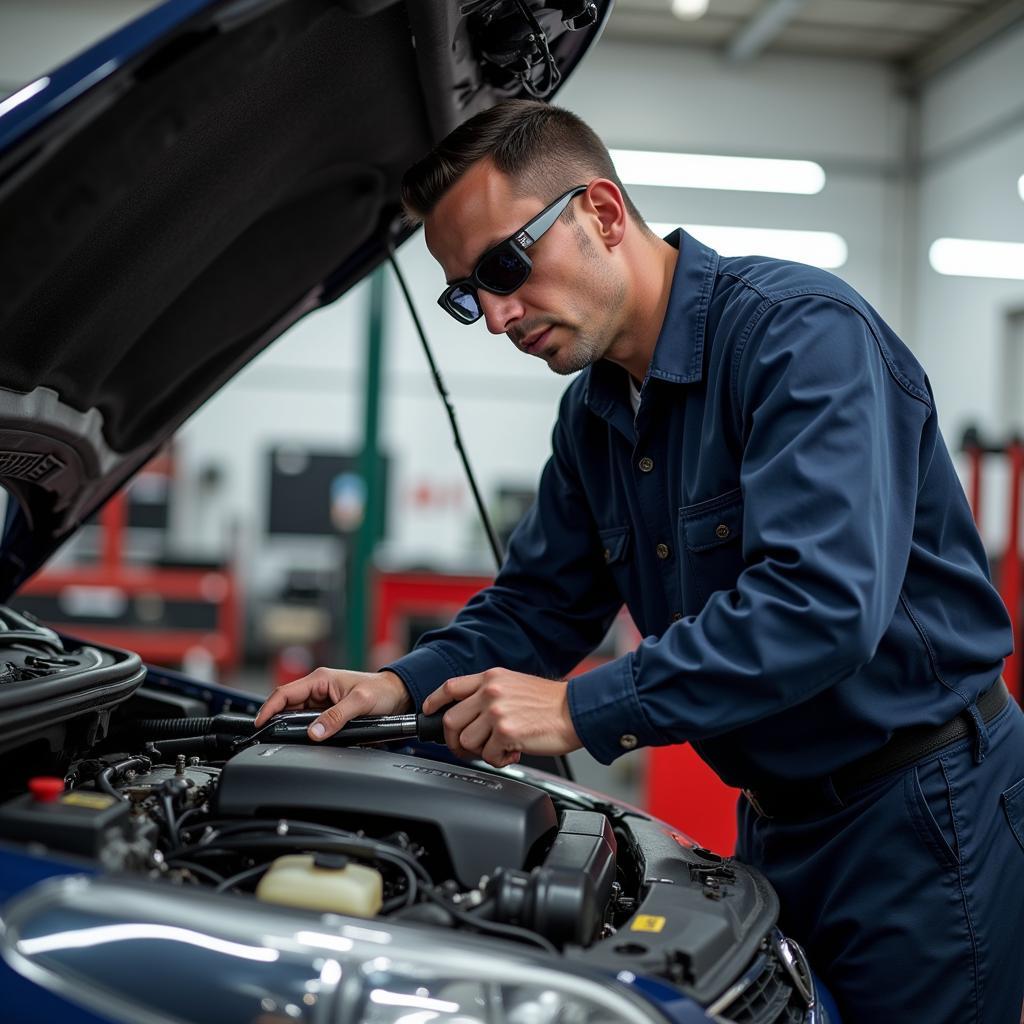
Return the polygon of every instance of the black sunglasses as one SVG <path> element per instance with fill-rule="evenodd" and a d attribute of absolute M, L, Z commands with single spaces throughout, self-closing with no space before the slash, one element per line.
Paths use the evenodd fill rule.
<path fill-rule="evenodd" d="M 572 189 L 560 196 L 523 227 L 485 252 L 476 265 L 470 277 L 455 282 L 448 286 L 438 300 L 439 305 L 462 324 L 475 323 L 483 314 L 477 291 L 478 287 L 499 295 L 508 295 L 520 288 L 529 277 L 533 264 L 526 252 L 554 223 L 574 197 L 586 191 L 588 186 L 582 185 Z"/>

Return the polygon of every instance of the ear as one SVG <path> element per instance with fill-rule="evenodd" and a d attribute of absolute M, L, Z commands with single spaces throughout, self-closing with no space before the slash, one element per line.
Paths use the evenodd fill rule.
<path fill-rule="evenodd" d="M 615 183 L 606 178 L 597 178 L 590 183 L 587 193 L 581 197 L 583 211 L 595 219 L 601 239 L 610 249 L 620 244 L 624 236 L 628 215 L 626 205 L 621 191 Z"/>

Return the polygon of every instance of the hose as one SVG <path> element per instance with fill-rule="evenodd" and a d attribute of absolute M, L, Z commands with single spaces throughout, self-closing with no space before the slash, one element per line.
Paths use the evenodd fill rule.
<path fill-rule="evenodd" d="M 126 803 L 128 798 L 114 786 L 113 779 L 129 769 L 140 768 L 147 770 L 152 766 L 150 760 L 145 757 L 140 756 L 130 758 L 111 766 L 100 772 L 96 779 L 96 784 L 109 795 Z"/>
<path fill-rule="evenodd" d="M 173 738 L 188 737 L 216 732 L 238 736 L 249 736 L 253 730 L 253 716 L 222 714 L 217 716 L 203 717 L 160 718 L 127 720 L 119 731 L 129 730 L 145 734 L 153 738 Z"/>

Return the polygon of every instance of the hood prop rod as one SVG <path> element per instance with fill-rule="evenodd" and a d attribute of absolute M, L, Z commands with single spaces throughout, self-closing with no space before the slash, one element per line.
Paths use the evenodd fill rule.
<path fill-rule="evenodd" d="M 395 258 L 394 247 L 390 237 L 387 242 L 388 257 L 396 276 L 417 331 L 438 393 L 447 412 L 452 430 L 454 443 L 461 460 L 473 497 L 494 557 L 497 571 L 500 571 L 503 561 L 503 554 L 500 542 L 485 508 L 476 480 L 463 445 L 453 405 L 436 363 L 409 290 Z"/>

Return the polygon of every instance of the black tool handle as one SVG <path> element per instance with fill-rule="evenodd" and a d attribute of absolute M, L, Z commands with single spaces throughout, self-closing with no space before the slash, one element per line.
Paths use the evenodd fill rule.
<path fill-rule="evenodd" d="M 443 716 L 454 705 L 450 704 L 432 715 L 417 714 L 368 716 L 354 718 L 333 735 L 322 742 L 327 744 L 346 746 L 360 743 L 379 742 L 416 736 L 419 740 L 445 743 Z M 297 711 L 282 713 L 274 717 L 257 735 L 261 741 L 293 742 L 308 741 L 307 729 L 323 713 L 319 711 Z"/>
<path fill-rule="evenodd" d="M 375 716 L 371 717 L 353 719 L 332 736 L 323 741 L 329 744 L 347 746 L 361 743 L 382 742 L 416 736 L 414 716 Z"/>
<path fill-rule="evenodd" d="M 354 718 L 333 735 L 322 742 L 331 745 L 346 746 L 368 742 L 377 742 L 416 736 L 416 715 L 368 716 Z M 309 742 L 307 728 L 323 714 L 319 711 L 285 712 L 274 717 L 260 733 L 259 738 L 264 741 L 291 742 Z"/>
<path fill-rule="evenodd" d="M 420 714 L 416 716 L 417 728 L 416 736 L 422 741 L 429 741 L 444 744 L 445 740 L 443 718 L 445 714 L 454 704 L 449 704 L 439 711 L 429 715 Z"/>

